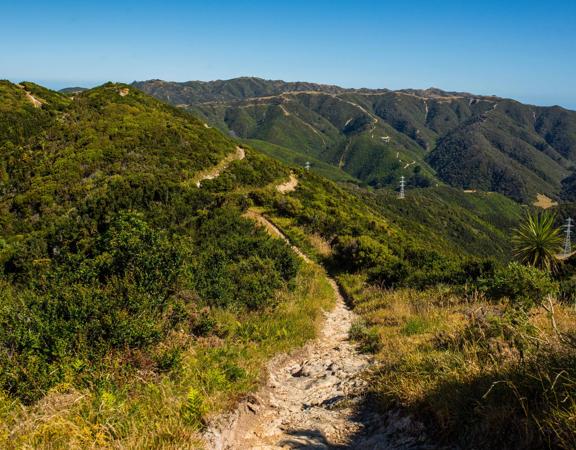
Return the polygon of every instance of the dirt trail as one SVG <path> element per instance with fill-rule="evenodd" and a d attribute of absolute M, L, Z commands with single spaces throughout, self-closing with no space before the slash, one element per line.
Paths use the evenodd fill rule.
<path fill-rule="evenodd" d="M 348 137 L 346 145 L 342 154 L 339 160 L 338 166 L 341 170 L 344 167 L 345 163 L 345 157 L 349 148 L 351 143 L 351 139 L 349 138 Z"/>
<path fill-rule="evenodd" d="M 356 317 L 346 304 L 335 281 L 327 277 L 336 297 L 336 306 L 330 311 L 326 312 L 324 322 L 318 337 L 299 350 L 272 358 L 267 367 L 267 381 L 255 394 L 251 395 L 232 412 L 221 416 L 212 422 L 204 435 L 207 449 L 221 450 L 230 449 L 244 450 L 253 449 L 288 449 L 297 448 L 320 449 L 328 448 L 339 449 L 347 448 L 364 449 L 397 449 L 424 448 L 414 436 L 421 434 L 421 428 L 409 419 L 393 413 L 383 417 L 371 411 L 364 412 L 366 383 L 362 375 L 373 363 L 372 357 L 360 354 L 348 338 L 349 330 Z M 288 241 L 287 237 L 272 222 L 256 211 L 250 210 L 246 215 L 260 224 L 272 235 Z M 299 248 L 291 245 L 292 249 L 308 263 L 313 263 Z"/>
<path fill-rule="evenodd" d="M 276 186 L 277 191 L 283 194 L 289 193 L 294 191 L 298 185 L 298 180 L 296 176 L 292 173 L 290 175 L 289 181 L 283 183 Z"/>
<path fill-rule="evenodd" d="M 27 98 L 32 104 L 35 108 L 42 108 L 44 102 L 40 100 L 31 94 L 24 86 L 20 84 L 16 84 L 16 86 L 23 90 Z"/>
<path fill-rule="evenodd" d="M 213 179 L 219 176 L 221 172 L 225 170 L 230 164 L 233 161 L 237 160 L 241 160 L 245 158 L 245 150 L 237 145 L 235 152 L 227 156 L 223 159 L 214 167 L 208 170 L 201 173 L 196 180 L 195 184 L 200 189 L 202 181 L 209 180 Z"/>

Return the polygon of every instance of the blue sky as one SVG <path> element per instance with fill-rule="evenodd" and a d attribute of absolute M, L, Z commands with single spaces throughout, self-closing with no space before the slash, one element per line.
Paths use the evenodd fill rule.
<path fill-rule="evenodd" d="M 505 96 L 536 104 L 559 104 L 576 110 L 576 0 L 521 1 L 505 0 L 462 1 L 456 0 L 334 1 L 245 1 L 241 0 L 183 1 L 26 1 L 0 0 L 0 78 L 36 81 L 54 88 L 73 85 L 91 86 L 109 80 L 126 82 L 154 78 L 178 81 L 224 79 L 240 76 L 254 76 L 292 81 L 300 80 L 336 84 L 348 87 L 424 88 L 432 86 L 444 89 Z"/>

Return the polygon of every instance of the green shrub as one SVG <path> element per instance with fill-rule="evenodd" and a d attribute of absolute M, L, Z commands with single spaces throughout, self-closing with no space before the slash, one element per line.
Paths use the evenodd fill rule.
<path fill-rule="evenodd" d="M 573 277 L 560 281 L 559 288 L 559 296 L 562 301 L 568 304 L 576 305 L 576 277 Z"/>
<path fill-rule="evenodd" d="M 363 269 L 374 267 L 385 263 L 387 258 L 391 256 L 390 250 L 384 245 L 368 235 L 363 235 L 356 237 L 346 235 L 336 237 L 333 244 L 333 255 L 334 261 L 339 267 L 346 268 L 353 271 Z"/>
<path fill-rule="evenodd" d="M 204 426 L 203 415 L 206 409 L 201 395 L 199 391 L 193 388 L 190 388 L 185 401 L 181 409 L 181 418 L 188 424 L 199 429 Z"/>
<path fill-rule="evenodd" d="M 368 271 L 368 281 L 384 288 L 391 288 L 395 286 L 403 284 L 408 276 L 410 270 L 408 264 L 404 261 L 394 256 L 390 256 L 383 261 L 382 260 L 378 266 L 373 268 Z"/>
<path fill-rule="evenodd" d="M 484 288 L 488 296 L 494 300 L 498 300 L 506 297 L 516 304 L 528 307 L 543 302 L 548 295 L 555 295 L 558 291 L 558 284 L 552 280 L 549 274 L 534 267 L 526 266 L 514 262 L 505 267 L 496 271 L 494 277 L 484 281 Z"/>
<path fill-rule="evenodd" d="M 377 353 L 382 346 L 379 333 L 377 327 L 368 327 L 365 321 L 361 319 L 359 319 L 352 324 L 349 331 L 349 335 L 350 339 L 359 343 L 359 351 L 366 353 Z"/>

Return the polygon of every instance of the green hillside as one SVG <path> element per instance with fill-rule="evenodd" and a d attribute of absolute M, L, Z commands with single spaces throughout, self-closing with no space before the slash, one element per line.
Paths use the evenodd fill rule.
<path fill-rule="evenodd" d="M 343 182 L 360 183 L 360 181 L 350 175 L 337 167 L 312 157 L 284 147 L 263 141 L 253 139 L 244 141 L 257 150 L 290 166 L 305 167 L 308 161 L 310 164 L 310 168 L 313 172 L 337 182 Z"/>
<path fill-rule="evenodd" d="M 522 207 L 515 202 L 500 194 L 479 192 L 467 193 L 447 187 L 408 190 L 405 201 L 399 201 L 396 193 L 383 190 L 368 192 L 356 189 L 351 190 L 367 204 L 371 206 L 397 226 L 412 236 L 427 242 L 428 246 L 440 252 L 450 251 L 456 254 L 474 256 L 495 257 L 501 260 L 507 260 L 511 254 L 510 240 L 513 229 L 517 227 L 523 213 Z"/>
<path fill-rule="evenodd" d="M 2 81 L 1 162 L 0 224 L 2 232 L 0 252 L 4 301 L 1 320 L 7 327 L 0 337 L 0 387 L 23 402 L 34 402 L 52 387 L 65 381 L 90 383 L 107 370 L 97 361 L 125 347 L 145 351 L 162 342 L 184 320 L 190 320 L 198 305 L 253 310 L 269 306 L 275 291 L 290 286 L 299 269 L 287 248 L 250 227 L 240 214 L 253 201 L 294 213 L 334 245 L 347 236 L 365 233 L 402 261 L 408 249 L 439 253 L 439 257 L 461 259 L 457 246 L 442 248 L 405 226 L 413 212 L 380 208 L 370 194 L 352 194 L 294 167 L 303 180 L 294 205 L 286 205 L 267 194 L 253 194 L 287 178 L 289 169 L 248 149 L 246 159 L 233 163 L 218 179 L 204 181 L 201 190 L 195 186 L 196 175 L 235 151 L 236 143 L 185 112 L 166 105 L 130 87 L 111 83 L 68 97 L 27 82 L 18 86 Z M 503 235 L 483 229 L 477 249 L 467 252 L 468 256 L 501 255 L 508 249 Z M 313 160 L 319 171 L 343 181 L 354 180 L 334 168 Z M 31 322 L 24 328 L 13 328 L 12 319 L 24 304 Z M 72 366 L 77 359 L 96 367 L 91 375 L 76 373 Z M 284 149 L 255 142 L 277 157 Z M 183 309 L 177 319 L 169 315 L 176 308 Z M 283 157 L 300 166 L 301 162 L 289 155 Z M 188 296 L 196 300 L 193 308 L 184 299 Z M 459 210 L 457 214 L 476 222 Z M 258 281 L 249 281 L 258 274 Z"/>
<path fill-rule="evenodd" d="M 506 376 L 492 366 L 487 374 L 478 353 L 451 342 L 452 372 L 427 361 L 429 349 L 450 338 L 438 333 L 475 322 L 470 308 L 489 308 L 498 344 L 523 349 L 530 364 L 540 361 L 542 337 L 525 344 L 516 335 L 528 326 L 521 315 L 559 285 L 539 270 L 506 265 L 510 257 L 510 229 L 516 226 L 522 207 L 498 193 L 466 193 L 450 187 L 416 188 L 431 181 L 431 169 L 423 162 L 394 173 L 408 174 L 407 198 L 400 201 L 392 190 L 360 187 L 350 173 L 323 159 L 324 152 L 308 153 L 259 140 L 235 140 L 182 109 L 167 105 L 129 85 L 110 83 L 69 96 L 29 83 L 0 82 L 0 448 L 196 448 L 209 418 L 232 407 L 258 387 L 269 359 L 300 346 L 317 335 L 325 311 L 335 302 L 327 271 L 337 279 L 361 318 L 349 333 L 365 349 L 379 353 L 369 390 L 379 400 L 369 407 L 386 412 L 386 401 L 417 411 L 417 400 L 393 389 L 383 374 L 396 373 L 414 383 L 413 370 L 433 380 L 452 373 L 461 378 L 471 366 L 490 381 Z M 347 117 L 323 102 L 321 95 L 304 91 L 305 101 L 326 112 L 314 125 L 361 155 L 343 164 L 366 176 L 395 165 L 386 153 L 374 165 L 370 160 L 372 127 L 361 120 L 344 124 L 350 135 L 342 140 L 331 124 Z M 456 441 L 462 436 L 440 420 L 443 404 L 427 400 L 436 384 L 416 399 L 424 403 L 425 418 Z M 281 119 L 261 129 L 311 149 L 317 132 L 291 135 Z M 273 238 L 253 221 L 255 216 L 269 221 L 316 263 L 304 264 L 285 240 Z M 461 419 L 476 433 L 486 429 L 499 431 L 504 421 L 470 415 Z M 543 406 L 525 421 L 550 420 L 564 432 L 568 420 L 554 418 L 566 408 L 554 404 L 550 414 Z M 507 417 L 522 425 L 522 407 L 506 397 Z M 493 407 L 481 398 L 453 395 L 465 412 L 472 402 Z M 420 346 L 404 342 L 404 337 L 430 332 L 430 343 Z M 390 294 L 408 298 L 391 318 L 383 314 L 395 305 Z M 435 317 L 447 312 L 442 330 L 428 325 L 427 312 Z M 537 368 L 553 379 L 556 365 L 541 363 Z M 544 384 L 529 387 L 530 398 L 541 399 Z M 535 380 L 533 366 L 512 366 L 507 358 L 503 367 L 528 371 Z M 532 441 L 540 444 L 552 432 L 549 424 Z M 396 342 L 403 353 L 383 352 L 387 342 Z M 504 290 L 515 316 L 508 322 L 509 307 L 499 294 Z M 289 179 L 297 181 L 288 192 L 277 189 Z M 494 341 L 464 335 L 478 346 Z M 311 172 L 302 168 L 303 158 L 313 163 Z M 528 297 L 516 295 L 519 284 Z M 395 364 L 404 370 L 385 370 Z"/>
<path fill-rule="evenodd" d="M 163 439 L 157 427 L 165 427 L 180 444 L 194 441 L 204 413 L 224 407 L 259 381 L 262 365 L 272 353 L 297 345 L 312 337 L 321 309 L 330 303 L 332 291 L 318 270 L 302 267 L 288 246 L 266 234 L 242 216 L 247 200 L 245 192 L 256 191 L 287 178 L 289 170 L 247 148 L 244 160 L 232 162 L 223 175 L 196 188 L 195 177 L 235 151 L 237 143 L 184 112 L 164 104 L 128 86 L 112 83 L 77 94 L 73 99 L 29 83 L 0 82 L 0 120 L 0 446 L 47 448 L 87 445 L 102 447 L 113 441 L 134 449 L 149 446 L 152 439 Z M 46 421 L 43 427 L 27 427 L 32 414 Z M 48 405 L 59 401 L 62 407 L 55 417 Z M 215 347 L 209 339 L 218 339 L 223 345 Z"/>
<path fill-rule="evenodd" d="M 576 173 L 573 174 L 566 178 L 562 182 L 562 198 L 566 200 L 571 202 L 576 200 Z"/>
<path fill-rule="evenodd" d="M 531 202 L 539 192 L 556 198 L 564 194 L 561 182 L 573 172 L 576 159 L 576 113 L 557 107 L 536 107 L 505 99 L 462 93 L 445 92 L 437 89 L 392 91 L 362 89 L 358 90 L 303 83 L 287 83 L 250 78 L 240 78 L 226 81 L 177 83 L 160 81 L 136 82 L 134 86 L 163 100 L 193 112 L 223 131 L 245 139 L 256 139 L 284 147 L 336 166 L 363 182 L 376 187 L 397 185 L 401 175 L 409 176 L 414 165 L 420 166 L 422 181 L 427 185 L 442 181 L 458 188 L 497 191 L 520 201 Z"/>

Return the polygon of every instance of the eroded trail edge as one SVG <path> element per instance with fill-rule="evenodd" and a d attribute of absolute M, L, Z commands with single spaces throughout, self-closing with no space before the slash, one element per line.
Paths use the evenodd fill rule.
<path fill-rule="evenodd" d="M 251 395 L 232 412 L 218 417 L 209 426 L 204 435 L 206 448 L 219 450 L 230 449 L 326 448 L 424 448 L 413 446 L 418 441 L 410 436 L 418 433 L 411 421 L 393 414 L 383 417 L 366 409 L 366 382 L 362 376 L 373 362 L 371 357 L 359 353 L 348 338 L 349 330 L 356 316 L 348 307 L 334 279 L 327 277 L 336 297 L 335 307 L 326 313 L 319 336 L 297 351 L 275 357 L 267 365 L 267 381 L 256 393 Z M 266 229 L 272 235 L 289 241 L 279 228 L 257 211 L 251 210 L 246 214 Z M 313 262 L 296 247 L 291 245 L 292 249 L 309 264 Z"/>

